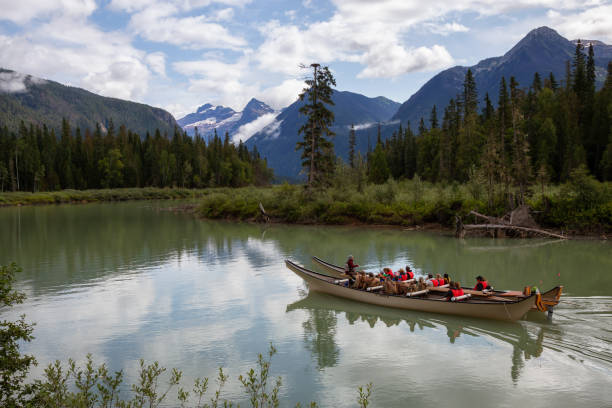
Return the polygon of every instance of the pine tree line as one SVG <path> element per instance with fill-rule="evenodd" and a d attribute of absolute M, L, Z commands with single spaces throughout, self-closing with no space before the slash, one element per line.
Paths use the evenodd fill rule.
<path fill-rule="evenodd" d="M 18 133 L 10 132 L 6 126 L 0 128 L 0 191 L 48 191 L 64 189 L 83 189 L 137 187 L 197 187 L 261 185 L 270 183 L 272 172 L 255 148 L 250 152 L 242 142 L 237 146 L 230 142 L 228 133 L 222 140 L 215 132 L 214 138 L 208 143 L 200 136 L 190 137 L 177 127 L 171 137 L 161 134 L 158 129 L 152 136 L 148 132 L 144 138 L 123 126 L 116 129 L 111 120 L 105 133 L 99 124 L 93 132 L 87 129 L 83 132 L 78 127 L 73 131 L 68 121 L 64 118 L 60 135 L 47 126 L 28 126 L 22 121 Z"/>
<path fill-rule="evenodd" d="M 595 92 L 595 65 L 592 45 L 585 56 L 582 44 L 578 42 L 573 62 L 567 64 L 565 79 L 560 86 L 552 73 L 543 80 L 537 72 L 530 87 L 522 89 L 514 78 L 500 80 L 498 106 L 494 107 L 488 94 L 484 98 L 484 108 L 478 113 L 478 94 L 471 69 L 467 71 L 462 93 L 449 101 L 439 123 L 437 109 L 433 106 L 428 127 L 422 118 L 416 136 L 409 127 L 401 127 L 384 142 L 379 140 L 374 150 L 367 154 L 369 180 L 376 183 L 383 183 L 390 177 L 397 179 L 418 176 L 432 182 L 465 182 L 477 178 L 488 185 L 491 195 L 493 186 L 504 186 L 505 191 L 516 190 L 520 201 L 527 187 L 535 183 L 565 182 L 575 168 L 583 166 L 600 180 L 612 180 L 612 60 L 608 65 L 607 79 L 602 89 Z"/>

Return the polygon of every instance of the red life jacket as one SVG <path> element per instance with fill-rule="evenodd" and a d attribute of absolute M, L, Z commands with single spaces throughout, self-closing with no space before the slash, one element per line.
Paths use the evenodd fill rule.
<path fill-rule="evenodd" d="M 413 279 L 414 277 L 414 273 L 411 271 L 407 271 L 408 277 L 408 279 Z"/>
<path fill-rule="evenodd" d="M 451 289 L 453 296 L 454 297 L 458 297 L 464 295 L 464 293 L 463 289 Z"/>
<path fill-rule="evenodd" d="M 408 280 L 408 275 L 404 273 L 405 274 L 400 275 L 399 281 L 400 279 L 400 281 L 404 281 Z"/>
<path fill-rule="evenodd" d="M 442 286 L 446 284 L 445 280 L 443 278 L 439 278 L 441 279 L 438 279 L 438 282 L 439 286 Z"/>
<path fill-rule="evenodd" d="M 487 288 L 488 284 L 488 282 L 486 281 L 479 281 L 476 285 L 473 290 L 478 290 L 477 287 L 479 283 L 482 285 L 482 290 L 485 290 Z"/>
<path fill-rule="evenodd" d="M 439 285 L 438 280 L 436 279 L 431 279 L 431 283 L 432 282 L 434 287 L 440 286 Z"/>

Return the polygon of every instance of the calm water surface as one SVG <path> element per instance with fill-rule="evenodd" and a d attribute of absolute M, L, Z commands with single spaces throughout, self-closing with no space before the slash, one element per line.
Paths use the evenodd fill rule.
<path fill-rule="evenodd" d="M 71 357 L 81 361 L 89 351 L 98 363 L 106 362 L 113 370 L 125 369 L 128 382 L 134 380 L 139 357 L 170 367 L 180 367 L 185 373 L 185 383 L 198 376 L 214 377 L 220 365 L 231 375 L 224 396 L 232 399 L 241 393 L 236 377 L 255 365 L 258 352 L 266 352 L 270 341 L 279 349 L 272 366 L 273 374 L 283 376 L 282 406 L 315 400 L 322 406 L 356 407 L 357 386 L 373 381 L 373 407 L 424 407 L 455 406 L 536 407 L 612 407 L 612 244 L 604 242 L 578 241 L 567 242 L 470 239 L 462 241 L 429 233 L 344 227 L 267 226 L 201 221 L 190 216 L 159 210 L 172 203 L 148 203 L 0 208 L 0 264 L 16 261 L 23 267 L 18 286 L 29 295 L 26 303 L 1 317 L 13 317 L 24 312 L 36 324 L 36 339 L 24 348 L 41 363 L 33 372 L 38 376 L 47 363 Z M 520 288 L 529 283 L 546 289 L 561 283 L 566 289 L 551 323 L 535 313 L 517 324 L 403 311 L 370 306 L 309 292 L 301 279 L 284 267 L 283 259 L 290 258 L 312 268 L 311 254 L 340 264 L 350 252 L 367 269 L 413 265 L 419 273 L 446 273 L 468 285 L 481 273 L 498 288 Z"/>

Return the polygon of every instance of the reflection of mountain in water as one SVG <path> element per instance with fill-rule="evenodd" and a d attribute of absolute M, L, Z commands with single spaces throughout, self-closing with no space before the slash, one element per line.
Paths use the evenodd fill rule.
<path fill-rule="evenodd" d="M 421 330 L 431 329 L 431 333 L 437 333 L 437 325 L 445 325 L 450 344 L 454 344 L 457 338 L 463 335 L 476 337 L 485 336 L 500 340 L 513 346 L 512 358 L 511 377 L 516 382 L 524 365 L 524 361 L 542 355 L 545 330 L 541 325 L 535 338 L 529 334 L 525 326 L 520 323 L 489 321 L 484 320 L 397 310 L 364 304 L 316 292 L 310 292 L 306 297 L 287 306 L 287 313 L 296 310 L 305 310 L 309 316 L 303 324 L 305 331 L 305 340 L 309 349 L 314 353 L 320 368 L 335 366 L 338 361 L 338 348 L 334 337 L 337 330 L 337 318 L 343 314 L 350 325 L 359 320 L 367 322 L 372 329 L 379 320 L 388 327 L 405 322 L 413 333 L 417 327 Z"/>

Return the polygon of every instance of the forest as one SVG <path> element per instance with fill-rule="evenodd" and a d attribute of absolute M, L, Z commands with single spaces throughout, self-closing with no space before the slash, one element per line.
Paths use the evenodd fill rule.
<path fill-rule="evenodd" d="M 152 136 L 147 132 L 144 138 L 122 125 L 116 130 L 111 120 L 104 132 L 99 123 L 94 130 L 77 128 L 73 131 L 68 121 L 64 118 L 60 135 L 46 125 L 33 127 L 22 122 L 17 133 L 10 132 L 6 126 L 0 129 L 0 191 L 48 191 L 68 189 L 88 189 L 134 187 L 170 187 L 199 188 L 229 186 L 266 185 L 272 180 L 273 174 L 255 148 L 251 152 L 242 144 L 234 145 L 226 134 L 223 140 L 217 135 L 207 144 L 198 134 L 193 139 L 176 127 L 172 136 L 162 135 L 158 129 Z"/>
<path fill-rule="evenodd" d="M 568 61 L 565 78 L 560 82 L 551 74 L 543 78 L 536 72 L 528 88 L 522 88 L 514 78 L 501 78 L 497 106 L 494 107 L 488 94 L 484 96 L 484 109 L 478 113 L 479 98 L 472 72 L 467 70 L 462 93 L 450 101 L 439 119 L 436 105 L 432 109 L 428 124 L 422 118 L 415 136 L 409 126 L 399 128 L 390 139 L 382 141 L 379 135 L 376 147 L 366 155 L 368 180 L 375 183 L 383 183 L 390 177 L 397 179 L 411 179 L 416 175 L 429 182 L 460 182 L 477 181 L 487 186 L 489 201 L 501 195 L 509 196 L 514 191 L 512 199 L 522 204 L 529 185 L 557 184 L 566 182 L 574 170 L 582 166 L 600 181 L 612 180 L 612 60 L 608 66 L 607 76 L 604 86 L 597 92 L 595 88 L 595 65 L 592 45 L 586 56 L 579 41 L 572 62 Z M 353 147 L 350 152 L 349 163 L 355 168 L 356 158 Z"/>

